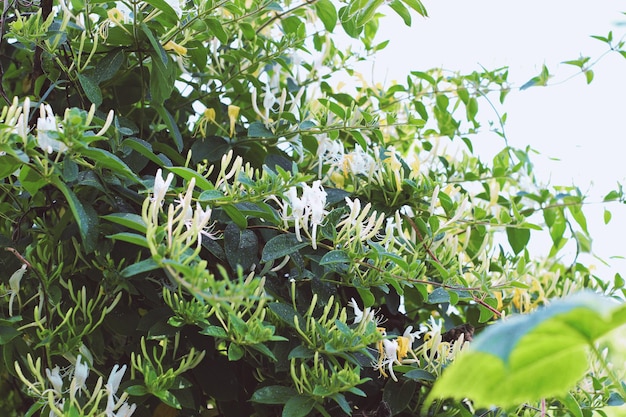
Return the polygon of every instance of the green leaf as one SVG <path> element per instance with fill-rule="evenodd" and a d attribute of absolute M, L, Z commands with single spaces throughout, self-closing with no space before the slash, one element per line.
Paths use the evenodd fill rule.
<path fill-rule="evenodd" d="M 318 16 L 322 22 L 327 32 L 333 32 L 337 22 L 338 17 L 337 12 L 335 6 L 331 0 L 320 0 L 315 3 L 315 9 Z"/>
<path fill-rule="evenodd" d="M 142 396 L 148 394 L 149 392 L 145 386 L 141 385 L 134 385 L 125 389 L 125 392 L 132 396 Z"/>
<path fill-rule="evenodd" d="M 143 32 L 148 39 L 156 55 L 150 54 L 153 58 L 153 64 L 158 67 L 160 62 L 161 66 L 163 67 L 167 66 L 169 60 L 167 53 L 151 31 L 146 24 L 142 22 L 140 26 Z"/>
<path fill-rule="evenodd" d="M 96 81 L 98 85 L 102 82 L 111 79 L 119 70 L 124 60 L 125 56 L 124 50 L 120 48 L 110 52 L 105 56 L 98 62 L 97 70 L 95 72 Z"/>
<path fill-rule="evenodd" d="M 254 392 L 250 400 L 250 401 L 263 404 L 284 404 L 292 397 L 297 395 L 297 391 L 290 387 L 276 385 L 272 385 L 261 388 Z"/>
<path fill-rule="evenodd" d="M 565 396 L 570 388 L 585 374 L 588 366 L 588 348 L 598 339 L 626 322 L 626 304 L 586 291 L 558 300 L 529 314 L 511 317 L 488 328 L 475 338 L 469 349 L 447 368 L 434 386 L 426 402 L 430 403 L 435 398 L 449 397 L 459 399 L 470 398 L 477 408 L 494 406 L 508 407 L 549 397 Z M 479 379 L 466 377 L 481 374 Z"/>
<path fill-rule="evenodd" d="M 238 208 L 231 204 L 221 206 L 222 209 L 240 229 L 246 229 L 248 226 L 247 217 L 241 213 Z"/>
<path fill-rule="evenodd" d="M 244 355 L 245 351 L 242 347 L 235 343 L 230 343 L 229 347 L 228 348 L 228 357 L 229 361 L 237 361 L 241 359 Z"/>
<path fill-rule="evenodd" d="M 166 404 L 173 408 L 178 410 L 182 408 L 182 407 L 179 401 L 170 391 L 166 390 L 160 390 L 162 391 L 153 392 L 153 395 L 160 399 Z"/>
<path fill-rule="evenodd" d="M 286 403 L 282 413 L 282 417 L 304 417 L 308 415 L 313 408 L 315 404 L 315 400 L 308 396 L 301 395 L 297 395 L 290 398 Z"/>
<path fill-rule="evenodd" d="M 350 37 L 354 38 L 358 38 L 363 29 L 363 26 L 357 26 L 354 18 L 350 16 L 349 9 L 348 5 L 340 8 L 338 14 L 341 23 L 344 30 Z"/>
<path fill-rule="evenodd" d="M 33 169 L 29 165 L 25 165 L 20 169 L 19 178 L 20 182 L 22 186 L 30 195 L 34 196 L 42 187 L 46 185 L 45 179 L 41 176 L 37 170 Z"/>
<path fill-rule="evenodd" d="M 384 3 L 384 0 L 368 0 L 363 7 L 358 9 L 355 15 L 355 25 L 358 27 L 362 27 L 367 23 L 374 17 L 376 12 L 380 6 Z"/>
<path fill-rule="evenodd" d="M 266 138 L 270 138 L 275 137 L 275 134 L 265 127 L 265 125 L 261 122 L 254 122 L 249 125 L 248 130 L 248 136 L 251 137 Z"/>
<path fill-rule="evenodd" d="M 137 231 L 141 233 L 146 233 L 146 225 L 141 216 L 131 213 L 113 213 L 113 214 L 101 216 L 101 218 Z"/>
<path fill-rule="evenodd" d="M 145 236 L 133 233 L 124 232 L 122 233 L 117 233 L 112 235 L 108 235 L 107 237 L 114 240 L 118 240 L 127 242 L 139 246 L 149 248 L 147 240 Z"/>
<path fill-rule="evenodd" d="M 178 17 L 175 10 L 173 9 L 167 1 L 163 0 L 144 0 L 145 2 L 162 11 L 167 18 L 169 22 L 174 23 L 178 22 Z"/>
<path fill-rule="evenodd" d="M 95 162 L 97 166 L 100 166 L 111 170 L 114 174 L 121 175 L 137 183 L 141 182 L 134 172 L 118 157 L 110 152 L 103 149 L 91 147 L 93 148 L 85 148 L 80 151 L 82 155 L 91 159 Z"/>
<path fill-rule="evenodd" d="M 167 170 L 172 172 L 176 175 L 182 178 L 188 182 L 193 178 L 195 179 L 195 185 L 201 189 L 214 189 L 213 184 L 201 175 L 196 171 L 186 167 L 166 167 Z"/>
<path fill-rule="evenodd" d="M 387 4 L 401 17 L 404 22 L 406 26 L 411 26 L 412 21 L 410 12 L 404 5 L 401 1 L 402 0 L 394 0 Z"/>
<path fill-rule="evenodd" d="M 98 81 L 95 79 L 83 73 L 84 74 L 78 73 L 78 79 L 80 84 L 88 99 L 97 107 L 101 105 L 103 100 L 101 91 L 98 85 Z"/>
<path fill-rule="evenodd" d="M 182 152 L 183 146 L 183 139 L 177 123 L 175 118 L 171 115 L 165 107 L 161 105 L 156 105 L 155 109 L 168 128 L 170 135 L 174 140 L 176 148 L 179 152 Z M 163 99 L 163 100 L 167 99 L 171 91 Z"/>
<path fill-rule="evenodd" d="M 572 393 L 567 393 L 567 395 L 562 399 L 563 403 L 567 408 L 567 409 L 571 414 L 574 417 L 583 417 L 583 414 L 580 406 L 576 400 L 571 394 Z"/>
<path fill-rule="evenodd" d="M 8 343 L 13 339 L 18 336 L 19 336 L 20 332 L 14 328 L 13 327 L 5 326 L 0 326 L 0 345 L 4 345 Z"/>
<path fill-rule="evenodd" d="M 536 86 L 546 86 L 550 76 L 548 69 L 544 64 L 542 71 L 539 75 L 532 78 L 530 80 L 520 87 L 520 90 L 524 90 L 531 87 Z"/>
<path fill-rule="evenodd" d="M 153 152 L 152 147 L 149 143 L 141 139 L 132 137 L 127 139 L 122 142 L 122 147 L 127 147 L 134 150 L 143 156 L 147 158 L 158 166 L 163 168 L 165 165 L 164 160 L 162 159 Z"/>
<path fill-rule="evenodd" d="M 205 22 L 213 34 L 220 42 L 224 44 L 228 43 L 229 39 L 228 33 L 224 30 L 223 23 L 216 19 L 208 18 Z"/>
<path fill-rule="evenodd" d="M 528 243 L 530 239 L 530 230 L 525 228 L 513 227 L 507 227 L 506 230 L 508 241 L 513 251 L 516 255 L 520 253 L 525 248 Z"/>
<path fill-rule="evenodd" d="M 258 243 L 258 239 L 256 235 L 252 230 L 246 229 L 240 229 L 235 223 L 229 223 L 224 230 L 224 251 L 229 264 L 234 271 L 239 266 L 246 270 L 253 264 L 257 263 Z"/>
<path fill-rule="evenodd" d="M 419 14 L 424 17 L 428 16 L 426 8 L 424 6 L 420 0 L 403 0 L 404 3 L 414 10 Z"/>
<path fill-rule="evenodd" d="M 261 260 L 263 262 L 267 262 L 278 259 L 295 252 L 304 247 L 309 245 L 309 242 L 299 242 L 295 234 L 283 234 L 274 237 L 267 242 L 263 248 Z"/>
<path fill-rule="evenodd" d="M 415 381 L 435 381 L 435 376 L 432 374 L 424 370 L 420 369 L 415 369 L 408 372 L 404 373 L 404 377 Z"/>
<path fill-rule="evenodd" d="M 73 215 L 77 223 L 81 237 L 85 243 L 89 241 L 89 237 L 92 232 L 92 219 L 88 215 L 83 205 L 71 189 L 56 176 L 52 181 L 55 186 L 62 192 L 69 205 Z"/>
<path fill-rule="evenodd" d="M 406 408 L 414 395 L 416 390 L 417 384 L 414 380 L 409 379 L 404 381 L 399 384 L 386 384 L 385 388 L 383 391 L 383 399 L 389 406 L 392 412 L 392 416 L 398 414 Z"/>
<path fill-rule="evenodd" d="M 428 298 L 428 302 L 429 304 L 433 304 L 446 303 L 450 301 L 450 296 L 448 292 L 443 288 L 439 287 L 434 290 L 429 294 Z"/>
<path fill-rule="evenodd" d="M 131 265 L 123 269 L 120 273 L 121 276 L 126 278 L 134 276 L 143 273 L 158 269 L 161 267 L 153 258 L 149 258 Z"/>
<path fill-rule="evenodd" d="M 610 211 L 605 208 L 604 207 L 604 212 L 603 217 L 604 223 L 605 225 L 609 223 L 610 222 L 612 217 L 612 213 Z"/>
<path fill-rule="evenodd" d="M 295 327 L 294 317 L 298 317 L 299 323 L 303 323 L 304 319 L 300 314 L 293 309 L 293 307 L 287 304 L 276 302 L 268 304 L 269 309 L 278 317 L 286 323 L 292 327 Z"/>
<path fill-rule="evenodd" d="M 338 263 L 350 263 L 351 259 L 345 251 L 341 250 L 333 250 L 328 252 L 322 257 L 320 261 L 320 265 L 324 265 Z"/>
<path fill-rule="evenodd" d="M 227 332 L 221 327 L 212 325 L 210 325 L 198 332 L 201 334 L 219 338 L 227 338 L 228 336 Z"/>

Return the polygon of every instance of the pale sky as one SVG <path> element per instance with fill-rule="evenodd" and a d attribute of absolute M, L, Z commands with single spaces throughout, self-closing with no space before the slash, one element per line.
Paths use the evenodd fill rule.
<path fill-rule="evenodd" d="M 368 63 L 360 69 L 368 78 L 382 81 L 403 80 L 410 70 L 424 70 L 435 67 L 466 72 L 509 66 L 509 81 L 517 88 L 540 72 L 544 63 L 555 76 L 550 83 L 563 81 L 577 72 L 577 68 L 560 63 L 588 55 L 594 60 L 607 50 L 606 44 L 593 39 L 589 35 L 606 36 L 611 29 L 616 40 L 626 35 L 626 17 L 620 11 L 626 11 L 626 3 L 615 1 L 594 2 L 575 0 L 528 1 L 485 0 L 423 0 L 430 16 L 425 19 L 414 14 L 412 27 L 407 28 L 391 9 L 386 8 L 377 39 L 391 39 L 390 45 L 378 54 L 375 64 Z M 509 117 L 505 128 L 510 145 L 521 148 L 529 145 L 542 154 L 533 156 L 536 176 L 543 182 L 555 185 L 577 185 L 595 202 L 626 178 L 626 127 L 622 118 L 626 116 L 626 59 L 614 52 L 606 56 L 594 67 L 595 77 L 591 85 L 587 85 L 582 75 L 550 87 L 536 87 L 510 93 L 503 106 Z M 603 204 L 591 204 L 586 209 L 595 254 L 606 260 L 612 257 L 625 257 L 626 207 L 614 203 L 607 206 L 613 213 L 613 220 L 606 227 L 603 222 Z M 612 277 L 616 271 L 626 276 L 626 260 L 610 259 L 611 268 L 604 267 L 594 259 L 586 258 L 583 263 L 597 265 L 599 274 Z M 502 145 L 495 136 L 487 134 L 473 139 L 494 143 L 495 147 Z M 495 117 L 484 104 L 481 109 L 483 116 L 494 121 Z"/>

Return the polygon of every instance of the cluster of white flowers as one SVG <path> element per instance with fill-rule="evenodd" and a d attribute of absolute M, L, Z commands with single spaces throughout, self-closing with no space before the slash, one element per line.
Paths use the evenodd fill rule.
<path fill-rule="evenodd" d="M 303 241 L 300 232 L 301 228 L 305 230 L 308 235 L 309 226 L 311 230 L 310 236 L 313 249 L 317 248 L 316 236 L 317 234 L 317 227 L 321 225 L 327 212 L 324 207 L 326 206 L 327 193 L 321 185 L 321 181 L 317 180 L 310 186 L 306 184 L 301 184 L 302 194 L 299 198 L 297 187 L 291 187 L 285 194 L 287 200 L 282 203 L 283 211 L 282 217 L 286 226 L 289 220 L 295 221 L 295 232 L 298 240 Z"/>
<path fill-rule="evenodd" d="M 36 122 L 36 134 L 37 146 L 49 154 L 56 153 L 65 153 L 68 149 L 68 144 L 59 139 L 63 133 L 62 123 L 54 113 L 50 105 L 41 103 L 40 108 L 39 116 Z M 11 127 L 12 132 L 20 136 L 25 144 L 28 142 L 28 135 L 31 129 L 28 123 L 30 118 L 31 104 L 28 97 L 24 100 L 23 104 L 19 106 L 19 99 L 15 97 L 10 107 L 4 109 L 0 118 L 4 124 Z M 114 116 L 113 110 L 111 110 L 108 115 L 104 125 L 95 135 L 100 137 L 111 126 Z M 92 105 L 85 122 L 86 125 L 90 125 L 93 119 L 95 112 L 95 106 Z M 68 115 L 69 108 L 64 115 Z"/>
<path fill-rule="evenodd" d="M 328 135 L 318 135 L 318 147 L 316 155 L 318 159 L 318 176 L 322 178 L 322 169 L 325 165 L 329 166 L 328 176 L 333 177 L 333 173 L 338 173 L 345 177 L 349 175 L 355 176 L 359 175 L 363 175 L 369 178 L 376 172 L 377 168 L 376 160 L 368 153 L 358 146 L 353 150 L 346 153 L 344 149 L 343 144 L 340 140 L 331 140 Z"/>
<path fill-rule="evenodd" d="M 96 408 L 102 395 L 106 395 L 107 401 L 104 413 L 99 415 L 110 417 L 130 417 L 136 409 L 136 404 L 129 405 L 127 401 L 127 394 L 125 393 L 118 397 L 117 392 L 126 369 L 126 365 L 120 367 L 117 363 L 111 371 L 106 384 L 102 387 L 102 376 L 96 383 L 94 390 L 90 393 L 87 387 L 86 382 L 89 375 L 89 364 L 78 355 L 75 364 L 64 371 L 58 365 L 51 369 L 46 368 L 45 373 L 49 383 L 52 387 L 41 394 L 45 397 L 52 397 L 52 401 L 47 401 L 51 408 L 49 417 L 54 417 L 62 414 L 67 395 L 69 392 L 69 399 L 72 403 L 76 402 L 76 397 L 84 393 L 91 395 L 91 399 L 85 402 L 85 407 L 93 401 Z M 71 377 L 70 384 L 68 390 L 64 390 L 65 376 Z"/>
<path fill-rule="evenodd" d="M 175 202 L 175 204 L 169 204 L 167 211 L 167 232 L 166 236 L 168 248 L 172 248 L 176 242 L 182 241 L 189 245 L 196 241 L 197 247 L 201 246 L 202 236 L 215 239 L 210 222 L 212 211 L 209 207 L 203 208 L 197 201 L 194 208 L 192 204 L 195 179 L 193 178 L 189 181 L 187 189 L 184 194 L 179 194 L 179 198 Z M 155 178 L 152 196 L 148 199 L 149 207 L 147 216 L 153 225 L 158 225 L 159 221 L 158 217 L 164 202 L 167 193 L 174 177 L 172 173 L 168 174 L 167 178 L 163 178 L 161 169 L 158 169 Z"/>

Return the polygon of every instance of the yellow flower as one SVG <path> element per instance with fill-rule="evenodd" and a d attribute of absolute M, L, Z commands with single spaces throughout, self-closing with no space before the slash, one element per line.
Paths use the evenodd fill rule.
<path fill-rule="evenodd" d="M 163 46 L 165 50 L 170 51 L 174 51 L 177 55 L 182 56 L 186 56 L 187 54 L 187 48 L 172 41 L 169 41 Z"/>
<path fill-rule="evenodd" d="M 408 356 L 408 353 L 411 346 L 411 342 L 409 338 L 404 336 L 399 336 L 397 337 L 398 349 L 398 354 L 397 354 L 399 362 L 403 359 Z"/>
<path fill-rule="evenodd" d="M 228 108 L 228 113 L 230 124 L 230 137 L 233 137 L 235 133 L 235 125 L 239 115 L 240 109 L 240 107 L 233 105 L 229 105 Z"/>
<path fill-rule="evenodd" d="M 206 135 L 206 130 L 208 123 L 215 123 L 216 114 L 215 109 L 209 108 L 204 111 L 202 116 L 198 122 L 198 124 L 195 130 L 195 136 L 199 131 L 201 135 L 203 137 L 207 136 Z"/>

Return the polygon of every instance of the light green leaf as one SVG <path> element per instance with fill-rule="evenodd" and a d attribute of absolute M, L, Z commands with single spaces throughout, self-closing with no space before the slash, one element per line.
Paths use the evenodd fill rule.
<path fill-rule="evenodd" d="M 241 359 L 244 356 L 245 350 L 240 346 L 235 343 L 231 343 L 228 348 L 228 357 L 229 361 L 237 361 Z"/>
<path fill-rule="evenodd" d="M 320 0 L 315 3 L 315 9 L 318 16 L 322 22 L 325 28 L 328 32 L 332 32 L 336 25 L 338 17 L 336 8 L 331 0 Z"/>
<path fill-rule="evenodd" d="M 488 328 L 476 338 L 468 350 L 446 369 L 429 394 L 429 404 L 435 398 L 451 397 L 457 399 L 470 398 L 476 407 L 487 407 L 494 406 L 508 407 L 549 397 L 565 396 L 570 388 L 585 374 L 588 364 L 587 357 L 588 349 L 593 342 L 626 322 L 626 304 L 586 291 L 554 302 L 529 314 L 511 317 Z M 468 378 L 467 375 L 478 375 L 482 378 Z"/>
<path fill-rule="evenodd" d="M 389 3 L 390 7 L 401 17 L 404 22 L 406 26 L 411 26 L 412 21 L 410 12 L 404 5 L 401 1 L 402 0 L 394 0 Z"/>
<path fill-rule="evenodd" d="M 426 9 L 420 0 L 403 0 L 404 3 L 414 10 L 419 14 L 424 17 L 425 17 L 429 16 Z"/>

